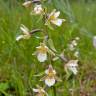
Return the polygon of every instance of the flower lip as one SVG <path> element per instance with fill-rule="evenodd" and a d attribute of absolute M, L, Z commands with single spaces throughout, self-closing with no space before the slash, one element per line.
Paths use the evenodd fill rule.
<path fill-rule="evenodd" d="M 49 86 L 50 87 L 54 85 L 56 81 L 55 78 L 46 78 L 45 80 L 45 84 Z"/>
<path fill-rule="evenodd" d="M 65 65 L 65 69 L 67 73 L 68 71 L 67 72 L 68 68 L 70 71 L 74 73 L 74 75 L 76 75 L 78 71 L 77 70 L 78 64 L 78 60 L 71 60 Z"/>

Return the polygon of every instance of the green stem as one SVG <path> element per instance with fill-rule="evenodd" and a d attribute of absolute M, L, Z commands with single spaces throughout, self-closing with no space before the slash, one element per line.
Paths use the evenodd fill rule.
<path fill-rule="evenodd" d="M 56 94 L 56 87 L 54 86 L 52 87 L 54 96 L 58 96 Z"/>

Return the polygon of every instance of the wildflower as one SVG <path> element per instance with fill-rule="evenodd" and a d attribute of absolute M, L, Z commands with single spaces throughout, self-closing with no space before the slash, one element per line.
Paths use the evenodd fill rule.
<path fill-rule="evenodd" d="M 94 36 L 93 39 L 93 45 L 95 49 L 96 47 L 96 36 Z"/>
<path fill-rule="evenodd" d="M 49 65 L 49 67 L 46 71 L 45 69 L 45 73 L 46 75 L 42 78 L 41 79 L 42 82 L 44 80 L 46 85 L 50 87 L 54 85 L 56 83 L 56 79 L 58 81 L 62 81 L 56 76 L 56 72 L 53 68 L 52 65 Z"/>
<path fill-rule="evenodd" d="M 18 41 L 22 39 L 29 39 L 31 36 L 29 30 L 26 26 L 23 25 L 19 28 L 22 30 L 23 34 L 24 35 L 19 35 L 16 39 L 16 41 Z"/>
<path fill-rule="evenodd" d="M 34 9 L 34 13 L 37 14 L 37 15 L 42 13 L 43 11 L 42 5 L 35 5 Z"/>
<path fill-rule="evenodd" d="M 36 51 L 31 55 L 36 55 L 38 60 L 38 61 L 43 62 L 47 60 L 47 53 L 49 53 L 51 55 L 55 56 L 55 53 L 46 46 L 45 43 L 40 43 L 40 46 L 36 47 Z"/>
<path fill-rule="evenodd" d="M 48 96 L 47 92 L 41 87 L 37 85 L 37 89 L 33 88 L 33 90 L 36 94 L 37 92 L 36 96 Z"/>
<path fill-rule="evenodd" d="M 70 51 L 76 50 L 75 49 L 75 48 L 73 44 L 68 44 L 68 47 Z"/>
<path fill-rule="evenodd" d="M 78 45 L 77 40 L 80 38 L 76 38 L 76 40 L 72 40 L 70 44 L 68 44 L 68 47 L 70 51 L 74 51 L 77 45 Z"/>
<path fill-rule="evenodd" d="M 48 16 L 47 21 L 45 25 L 48 25 L 48 21 L 50 24 L 50 22 L 58 26 L 61 26 L 63 21 L 65 21 L 65 19 L 62 19 L 58 18 L 60 14 L 60 11 L 55 12 L 57 11 L 54 9 Z"/>
<path fill-rule="evenodd" d="M 78 63 L 77 65 L 78 61 L 79 60 L 71 60 L 65 65 L 65 69 L 68 73 L 68 69 L 70 71 L 75 75 L 76 75 L 78 71 L 77 72 Z"/>
<path fill-rule="evenodd" d="M 71 42 L 73 46 L 77 46 L 77 42 L 78 41 L 74 40 Z"/>
<path fill-rule="evenodd" d="M 44 43 L 40 43 L 40 46 L 36 47 L 37 48 L 36 52 L 37 58 L 40 62 L 45 62 L 43 61 L 47 60 L 47 56 L 48 48 Z"/>
<path fill-rule="evenodd" d="M 31 6 L 32 5 L 32 1 L 25 1 L 22 5 L 27 8 Z"/>

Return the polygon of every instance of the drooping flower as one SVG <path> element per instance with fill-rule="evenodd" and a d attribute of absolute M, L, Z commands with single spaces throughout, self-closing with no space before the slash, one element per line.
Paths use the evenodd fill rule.
<path fill-rule="evenodd" d="M 45 81 L 45 84 L 49 87 L 53 86 L 56 82 L 57 81 L 62 81 L 56 76 L 56 72 L 53 68 L 52 65 L 49 65 L 49 67 L 46 71 L 45 69 L 45 74 L 46 74 L 42 79 L 41 77 L 41 81 Z"/>
<path fill-rule="evenodd" d="M 68 73 L 68 69 L 70 71 L 75 75 L 77 75 L 78 71 L 77 69 L 78 65 L 78 60 L 71 60 L 65 65 L 65 69 Z"/>
<path fill-rule="evenodd" d="M 37 93 L 36 94 L 36 96 L 48 96 L 47 92 L 41 87 L 37 85 L 37 89 L 33 88 L 33 92 Z"/>
<path fill-rule="evenodd" d="M 43 11 L 42 5 L 41 4 L 39 5 L 35 5 L 34 9 L 34 13 L 38 15 L 42 13 Z"/>
<path fill-rule="evenodd" d="M 40 43 L 40 46 L 36 47 L 37 48 L 36 52 L 37 58 L 40 62 L 43 62 L 47 60 L 47 56 L 48 48 L 44 43 Z"/>
<path fill-rule="evenodd" d="M 68 47 L 70 51 L 74 51 L 76 48 L 78 44 L 78 40 L 81 38 L 77 37 L 71 41 L 69 45 L 68 43 Z"/>
<path fill-rule="evenodd" d="M 25 1 L 22 5 L 27 8 L 31 6 L 32 5 L 32 1 Z"/>
<path fill-rule="evenodd" d="M 61 23 L 65 21 L 65 19 L 62 19 L 58 18 L 60 14 L 60 11 L 55 12 L 57 11 L 54 9 L 48 16 L 47 20 L 45 25 L 48 25 L 48 23 L 52 23 L 58 26 L 61 26 L 63 24 Z"/>
<path fill-rule="evenodd" d="M 22 24 L 20 28 L 23 33 L 23 34 L 16 37 L 16 41 L 18 41 L 22 39 L 29 39 L 31 36 L 28 28 Z"/>
<path fill-rule="evenodd" d="M 51 54 L 49 55 L 55 56 L 55 53 L 47 47 L 45 43 L 40 43 L 40 46 L 36 47 L 36 51 L 31 55 L 36 55 L 39 62 L 43 62 L 47 60 L 47 53 Z"/>

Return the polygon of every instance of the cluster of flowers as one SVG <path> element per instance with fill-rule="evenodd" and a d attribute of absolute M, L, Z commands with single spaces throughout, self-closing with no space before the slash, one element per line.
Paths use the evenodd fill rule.
<path fill-rule="evenodd" d="M 45 18 L 45 22 L 44 26 L 46 26 L 50 24 L 55 24 L 57 26 L 61 26 L 62 24 L 65 20 L 66 19 L 61 19 L 59 18 L 60 12 L 61 11 L 56 11 L 56 9 L 55 9 L 50 13 L 46 13 L 43 7 L 42 6 L 42 2 L 45 2 L 42 0 L 33 0 L 31 1 L 27 1 L 23 3 L 23 6 L 28 8 L 29 7 L 30 7 L 33 3 L 34 7 L 31 13 L 31 14 L 42 15 L 43 15 L 47 18 Z M 54 51 L 49 48 L 48 47 L 46 43 L 44 42 L 39 44 L 41 45 L 37 47 L 36 48 L 36 52 L 33 54 L 36 55 L 39 62 L 45 62 L 48 58 L 48 54 L 50 54 L 54 56 L 56 55 Z M 46 82 L 44 83 L 49 87 L 53 86 L 56 82 L 57 81 L 61 81 L 58 77 L 56 73 L 56 71 L 51 64 L 50 64 L 48 68 L 48 69 L 45 70 L 45 76 L 39 80 Z M 16 37 L 17 42 L 18 41 L 22 39 L 29 39 L 32 35 L 34 33 L 38 31 L 39 31 L 41 30 L 30 31 L 26 26 L 22 24 L 20 28 L 23 33 L 23 34 L 20 35 Z M 76 75 L 78 71 L 77 70 L 78 64 L 78 60 L 70 60 L 66 63 L 68 64 L 65 64 L 65 71 L 67 72 L 71 71 L 74 75 Z M 48 95 L 44 89 L 43 87 L 37 86 L 37 89 L 32 88 L 34 89 L 32 90 L 38 94 L 35 96 L 41 96 Z M 70 44 L 70 48 L 73 49 L 73 48 L 76 44 L 76 43 L 74 40 L 71 46 Z"/>
<path fill-rule="evenodd" d="M 74 38 L 70 43 L 69 45 L 68 43 L 68 49 L 75 54 L 73 55 L 78 58 L 79 56 L 79 50 L 77 50 L 78 41 L 81 39 L 78 37 Z"/>

